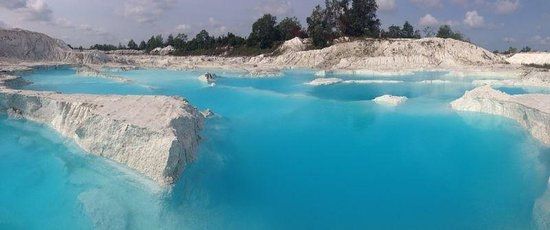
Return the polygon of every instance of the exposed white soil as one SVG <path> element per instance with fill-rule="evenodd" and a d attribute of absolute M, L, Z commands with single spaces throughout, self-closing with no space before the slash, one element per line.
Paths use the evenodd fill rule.
<path fill-rule="evenodd" d="M 382 105 L 391 106 L 397 106 L 402 104 L 406 102 L 408 99 L 407 97 L 401 96 L 384 95 L 382 96 L 376 97 L 373 101 L 378 104 Z"/>
<path fill-rule="evenodd" d="M 194 160 L 200 139 L 199 133 L 201 129 L 204 117 L 184 99 L 178 97 L 158 96 L 136 96 L 65 94 L 12 89 L 28 83 L 20 78 L 8 75 L 23 71 L 67 65 L 78 66 L 77 73 L 82 76 L 103 77 L 125 82 L 131 82 L 127 79 L 102 71 L 101 68 L 109 59 L 105 53 L 96 51 L 77 52 L 70 49 L 65 43 L 42 34 L 23 30 L 0 30 L 0 112 L 7 113 L 11 118 L 26 119 L 47 125 L 75 143 L 88 153 L 100 156 L 126 166 L 162 185 L 167 185 L 175 183 L 187 165 Z M 133 68 L 131 65 L 122 68 Z"/>
<path fill-rule="evenodd" d="M 100 155 L 126 165 L 162 184 L 173 183 L 185 165 L 193 159 L 203 116 L 180 98 L 156 96 L 122 96 L 66 95 L 49 92 L 22 91 L 9 89 L 26 83 L 20 79 L 1 74 L 1 72 L 12 74 L 17 72 L 59 65 L 70 65 L 80 67 L 79 75 L 110 78 L 122 81 L 128 80 L 104 72 L 101 68 L 116 68 L 122 70 L 141 68 L 193 69 L 213 69 L 223 71 L 236 71 L 248 76 L 276 76 L 284 69 L 300 68 L 317 69 L 319 78 L 340 74 L 351 74 L 365 76 L 381 76 L 410 75 L 417 71 L 448 71 L 448 78 L 477 77 L 476 84 L 550 87 L 550 70 L 528 67 L 521 64 L 548 64 L 548 53 L 517 54 L 507 59 L 472 44 L 450 39 L 431 38 L 417 39 L 341 39 L 333 46 L 318 50 L 311 50 L 308 39 L 293 39 L 286 42 L 272 54 L 248 57 L 198 56 L 186 57 L 147 55 L 137 51 L 114 51 L 107 54 L 99 51 L 74 51 L 61 41 L 42 34 L 23 30 L 10 30 L 0 29 L 0 74 L 2 79 L 1 93 L 3 110 L 15 117 L 21 117 L 47 124 L 69 138 L 91 153 Z M 484 112 L 506 116 L 517 120 L 543 143 L 549 144 L 548 95 L 508 95 L 494 91 L 487 85 L 467 93 L 453 104 L 453 108 L 461 110 Z M 325 85 L 343 83 L 371 84 L 380 83 L 400 83 L 399 81 L 361 80 L 347 80 L 329 77 L 313 80 L 310 85 Z M 398 105 L 407 99 L 386 95 L 376 100 L 383 104 Z M 419 83 L 434 84 L 444 84 L 448 81 L 427 81 Z"/>
<path fill-rule="evenodd" d="M 451 103 L 452 108 L 456 110 L 478 112 L 493 114 L 503 116 L 515 120 L 529 131 L 533 136 L 544 144 L 550 147 L 550 94 L 536 94 L 510 95 L 494 89 L 487 85 L 473 89 L 465 93 L 464 96 L 456 100 Z"/>
<path fill-rule="evenodd" d="M 308 85 L 317 86 L 330 85 L 339 83 L 343 82 L 343 80 L 339 78 L 319 78 L 312 80 L 313 81 L 307 83 Z"/>
<path fill-rule="evenodd" d="M 546 52 L 530 52 L 526 53 L 519 53 L 515 54 L 507 59 L 508 62 L 512 64 L 533 64 L 540 65 L 549 64 L 550 66 L 550 53 Z"/>
<path fill-rule="evenodd" d="M 48 125 L 89 153 L 109 159 L 124 165 L 150 178 L 162 186 L 174 183 L 179 177 L 187 164 L 194 160 L 200 138 L 199 133 L 202 127 L 203 117 L 199 112 L 182 98 L 163 96 L 135 96 L 64 94 L 23 90 L 13 90 L 8 87 L 19 84 L 20 78 L 12 76 L 0 75 L 0 111 L 7 112 L 10 117 L 17 118 L 23 118 Z"/>

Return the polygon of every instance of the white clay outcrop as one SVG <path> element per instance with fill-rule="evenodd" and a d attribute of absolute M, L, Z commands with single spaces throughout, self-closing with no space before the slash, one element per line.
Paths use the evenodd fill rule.
<path fill-rule="evenodd" d="M 550 64 L 550 53 L 546 52 L 521 52 L 523 53 L 519 53 L 515 54 L 507 59 L 508 62 L 512 64 L 534 64 L 539 65 Z"/>
<path fill-rule="evenodd" d="M 313 80 L 305 84 L 315 86 L 320 86 L 331 85 L 343 82 L 343 80 L 339 78 L 317 78 Z"/>
<path fill-rule="evenodd" d="M 436 79 L 434 80 L 423 80 L 418 82 L 418 83 L 425 84 L 445 84 L 452 83 L 451 81 L 447 80 Z"/>
<path fill-rule="evenodd" d="M 309 45 L 308 39 L 304 39 L 297 37 L 294 38 L 284 42 L 277 50 L 276 53 L 287 53 L 304 51 L 308 49 Z"/>
<path fill-rule="evenodd" d="M 384 95 L 382 96 L 376 97 L 373 101 L 378 104 L 382 105 L 391 106 L 397 106 L 406 102 L 408 99 L 407 97 L 401 96 Z"/>
<path fill-rule="evenodd" d="M 121 50 L 117 50 L 107 51 L 104 53 L 109 54 L 127 55 L 144 55 L 146 51 L 142 50 L 124 49 Z"/>
<path fill-rule="evenodd" d="M 533 136 L 544 144 L 550 146 L 550 94 L 536 94 L 514 95 L 509 95 L 500 91 L 492 89 L 489 85 L 485 85 L 467 92 L 460 98 L 451 103 L 452 108 L 456 110 L 486 113 L 503 116 L 512 119 L 516 121 L 530 132 Z"/>
<path fill-rule="evenodd" d="M 341 83 L 346 84 L 394 84 L 403 83 L 403 81 L 397 80 L 345 80 L 338 78 L 317 78 L 305 84 L 313 86 L 319 86 L 332 85 Z"/>
<path fill-rule="evenodd" d="M 150 51 L 149 54 L 154 55 L 159 55 L 163 56 L 168 55 L 174 52 L 175 50 L 176 49 L 172 46 L 170 45 L 163 48 L 162 47 L 158 47 Z"/>
<path fill-rule="evenodd" d="M 39 61 L 56 62 L 60 62 L 74 64 L 101 64 L 109 61 L 109 57 L 105 53 L 97 51 L 85 51 L 81 52 L 72 50 L 67 44 L 60 40 L 52 38 L 44 34 L 20 29 L 0 29 L 0 60 L 4 59 L 4 60 L 18 63 L 22 60 L 35 62 Z"/>
<path fill-rule="evenodd" d="M 393 69 L 398 66 L 402 69 L 421 68 L 438 66 L 441 67 L 450 67 L 466 65 L 478 65 L 504 63 L 502 58 L 486 50 L 471 44 L 451 39 L 429 38 L 415 40 L 409 39 L 396 39 L 388 40 L 370 39 L 348 42 L 338 43 L 332 46 L 319 50 L 311 50 L 299 52 L 290 52 L 274 57 L 255 61 L 259 64 L 265 64 L 269 63 L 272 65 L 327 69 L 369 69 L 376 70 Z"/>
<path fill-rule="evenodd" d="M 9 89 L 6 86 L 19 80 L 15 77 L 3 77 L 0 85 L 0 110 L 18 118 L 23 118 L 48 125 L 64 136 L 72 140 L 83 149 L 88 152 L 114 161 L 124 165 L 152 179 L 160 185 L 174 184 L 188 163 L 194 160 L 200 138 L 199 133 L 201 129 L 203 118 L 201 114 L 184 100 L 176 97 L 158 96 L 127 96 L 87 95 L 75 94 L 67 95 L 50 92 L 41 92 Z"/>
<path fill-rule="evenodd" d="M 306 41 L 298 39 L 289 40 L 272 55 L 260 55 L 252 57 L 193 56 L 178 57 L 170 56 L 122 55 L 110 55 L 114 62 L 123 64 L 130 63 L 137 66 L 146 67 L 185 69 L 207 68 L 241 69 L 251 72 L 261 70 L 271 70 L 276 71 L 285 68 L 313 68 L 327 71 L 318 73 L 318 77 L 330 74 L 330 70 L 344 70 L 359 74 L 371 73 L 376 74 L 382 74 L 387 71 L 411 74 L 411 70 L 458 68 L 463 68 L 467 66 L 478 68 L 482 66 L 493 69 L 493 66 L 507 64 L 503 58 L 475 45 L 468 43 L 451 39 L 431 38 L 422 39 L 364 39 L 338 43 L 324 49 L 312 50 L 303 49 L 308 45 Z"/>
<path fill-rule="evenodd" d="M 466 111 L 479 112 L 503 116 L 512 119 L 516 121 L 525 128 L 537 139 L 545 145 L 550 147 L 550 94 L 538 94 L 510 95 L 491 88 L 487 85 L 466 92 L 464 96 L 451 103 L 452 108 L 456 110 Z M 550 189 L 547 189 L 545 193 L 535 202 L 533 209 L 533 219 L 536 225 L 537 229 L 548 229 L 550 226 Z"/>
<path fill-rule="evenodd" d="M 398 80 L 345 80 L 347 81 L 343 81 L 343 83 L 350 84 L 395 84 L 404 83 L 404 81 Z"/>
<path fill-rule="evenodd" d="M 21 60 L 31 60 L 35 61 L 48 59 L 59 60 L 64 59 L 66 53 L 71 51 L 70 47 L 66 45 L 63 41 L 49 37 L 43 34 L 19 29 L 12 29 L 8 30 L 4 29 L 0 29 L 0 57 Z"/>
<path fill-rule="evenodd" d="M 87 152 L 112 160 L 128 167 L 152 179 L 160 185 L 174 184 L 188 163 L 194 160 L 200 138 L 199 135 L 204 117 L 183 99 L 177 97 L 157 96 L 129 96 L 72 94 L 68 95 L 51 92 L 41 92 L 11 89 L 28 83 L 20 78 L 0 74 L 0 111 L 14 118 L 23 118 L 48 125 L 64 136 L 70 139 Z M 100 66 L 109 61 L 109 57 L 99 51 L 76 52 L 71 49 L 63 42 L 43 34 L 22 30 L 0 30 L 0 62 L 11 63 L 15 70 L 28 68 L 20 66 L 22 61 L 37 63 L 55 63 L 79 65 L 77 73 L 83 76 L 103 77 L 128 82 L 128 79 L 102 71 Z M 11 71 L 3 66 L 2 70 Z M 97 64 L 97 68 L 88 64 Z"/>

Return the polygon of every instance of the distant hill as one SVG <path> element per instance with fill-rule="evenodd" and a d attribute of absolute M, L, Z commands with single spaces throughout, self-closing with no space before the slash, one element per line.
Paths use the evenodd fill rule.
<path fill-rule="evenodd" d="M 75 64 L 80 63 L 102 63 L 107 61 L 107 57 L 104 53 L 95 51 L 78 52 L 74 51 L 64 42 L 62 40 L 56 39 L 42 33 L 35 32 L 19 29 L 0 29 L 0 59 L 8 60 L 27 61 L 60 62 Z"/>

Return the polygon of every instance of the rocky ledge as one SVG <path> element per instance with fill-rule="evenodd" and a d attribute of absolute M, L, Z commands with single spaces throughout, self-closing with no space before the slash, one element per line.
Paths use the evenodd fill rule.
<path fill-rule="evenodd" d="M 10 117 L 17 118 L 23 118 L 48 125 L 64 136 L 72 140 L 83 149 L 88 152 L 114 161 L 124 165 L 150 178 L 161 185 L 167 185 L 175 183 L 188 163 L 194 160 L 200 138 L 199 134 L 203 121 L 203 116 L 186 101 L 178 97 L 156 96 L 114 96 L 71 94 L 70 95 L 51 92 L 41 92 L 9 89 L 22 81 L 18 77 L 6 76 L 0 76 L 0 112 L 7 112 Z"/>
<path fill-rule="evenodd" d="M 550 94 L 537 94 L 509 95 L 500 91 L 493 89 L 489 86 L 481 86 L 465 93 L 465 95 L 451 103 L 452 108 L 456 110 L 489 113 L 506 117 L 515 120 L 530 132 L 534 137 L 542 142 L 545 146 L 550 146 Z"/>
<path fill-rule="evenodd" d="M 486 85 L 474 89 L 465 93 L 465 95 L 451 103 L 452 108 L 456 110 L 488 113 L 507 117 L 515 120 L 529 131 L 532 135 L 546 146 L 550 146 L 550 94 L 538 94 L 510 95 L 494 89 Z M 534 223 L 537 229 L 549 229 L 550 225 L 550 188 L 534 203 L 533 214 Z"/>

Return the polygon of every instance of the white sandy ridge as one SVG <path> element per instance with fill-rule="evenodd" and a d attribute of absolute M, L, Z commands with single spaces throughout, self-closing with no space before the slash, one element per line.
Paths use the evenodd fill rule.
<path fill-rule="evenodd" d="M 203 117 L 198 113 L 196 109 L 180 98 L 163 96 L 129 96 L 73 94 L 67 95 L 51 92 L 41 92 L 9 89 L 8 86 L 18 84 L 19 78 L 0 75 L 0 111 L 6 112 L 13 118 L 23 118 L 48 125 L 64 136 L 72 140 L 85 151 L 114 161 L 124 165 L 150 178 L 161 185 L 173 184 L 177 180 L 188 163 L 194 160 L 200 138 L 199 133 L 202 126 Z"/>
<path fill-rule="evenodd" d="M 378 104 L 382 105 L 391 106 L 397 106 L 404 103 L 408 100 L 408 98 L 404 96 L 396 96 L 388 95 L 384 95 L 382 96 L 376 97 L 373 101 Z"/>

